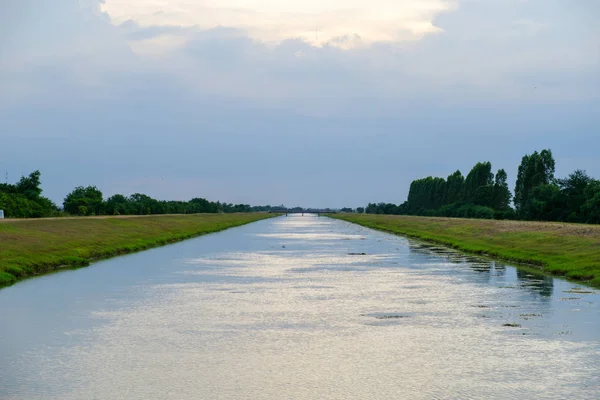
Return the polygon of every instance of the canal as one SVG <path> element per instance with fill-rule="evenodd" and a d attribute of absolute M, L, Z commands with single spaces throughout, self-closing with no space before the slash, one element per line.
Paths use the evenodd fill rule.
<path fill-rule="evenodd" d="M 590 399 L 600 396 L 600 292 L 587 287 L 498 263 L 324 217 L 292 215 L 263 221 L 152 250 L 99 262 L 90 267 L 38 277 L 0 291 L 0 399 L 404 399 L 491 398 Z"/>

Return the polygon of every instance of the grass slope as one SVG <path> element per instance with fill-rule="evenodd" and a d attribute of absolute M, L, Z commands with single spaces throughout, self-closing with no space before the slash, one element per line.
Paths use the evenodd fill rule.
<path fill-rule="evenodd" d="M 600 288 L 600 226 L 596 225 L 485 220 L 404 216 L 353 214 L 337 214 L 332 217 L 380 230 L 443 244 L 467 252 L 487 255 L 515 262 L 533 265 L 549 273 L 585 282 Z"/>
<path fill-rule="evenodd" d="M 5 220 L 0 223 L 0 287 L 8 285 L 25 278 L 53 271 L 62 267 L 72 267 L 87 266 L 92 260 L 138 251 L 245 224 L 274 216 L 266 213 L 251 213 L 249 214 L 213 214 L 124 217 L 102 217 L 19 220 Z"/>

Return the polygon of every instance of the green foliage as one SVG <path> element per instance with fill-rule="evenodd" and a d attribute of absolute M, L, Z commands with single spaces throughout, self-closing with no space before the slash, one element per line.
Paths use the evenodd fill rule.
<path fill-rule="evenodd" d="M 96 215 L 101 215 L 104 210 L 103 193 L 94 186 L 83 187 L 79 186 L 66 196 L 63 203 L 64 210 L 73 215 L 88 215 L 88 213 L 92 213 Z"/>
<path fill-rule="evenodd" d="M 590 178 L 584 170 L 577 170 L 566 178 L 557 180 L 562 192 L 566 197 L 567 204 L 566 219 L 571 222 L 583 221 L 584 219 L 582 215 L 582 206 L 587 202 L 586 193 L 587 186 L 592 182 L 591 176 Z"/>
<path fill-rule="evenodd" d="M 459 170 L 448 176 L 446 182 L 446 188 L 444 198 L 444 204 L 451 204 L 459 202 L 462 200 L 462 194 L 464 190 L 465 180 L 461 172 Z"/>
<path fill-rule="evenodd" d="M 465 179 L 460 171 L 456 171 L 445 180 L 441 178 L 429 177 L 413 181 L 410 187 L 407 201 L 399 206 L 388 203 L 370 203 L 366 209 L 366 214 L 401 214 L 431 216 L 440 216 L 489 219 L 496 218 L 503 218 L 509 215 L 511 195 L 507 183 L 507 174 L 503 169 L 499 170 L 494 179 L 494 175 L 491 171 L 492 167 L 491 162 L 480 162 L 475 165 Z"/>
<path fill-rule="evenodd" d="M 492 208 L 506 212 L 510 210 L 510 202 L 512 196 L 509 189 L 507 181 L 507 174 L 504 169 L 499 169 L 495 177 L 493 199 L 491 206 Z"/>
<path fill-rule="evenodd" d="M 16 185 L 16 189 L 18 193 L 21 193 L 30 200 L 34 201 L 39 198 L 42 192 L 40 187 L 41 183 L 40 178 L 41 174 L 39 171 L 35 171 L 27 177 L 21 177 L 20 181 Z"/>
<path fill-rule="evenodd" d="M 427 177 L 422 179 L 416 180 L 411 183 L 408 198 L 408 212 L 416 214 L 421 214 L 431 210 L 437 209 L 444 205 L 444 200 L 446 189 L 446 181 L 442 178 Z"/>
<path fill-rule="evenodd" d="M 15 185 L 7 184 L 0 184 L 0 209 L 4 210 L 6 218 L 36 218 L 54 216 L 58 214 L 58 210 L 55 204 L 50 200 L 40 195 L 42 192 L 40 178 L 41 175 L 39 171 L 35 171 L 27 177 L 21 177 L 20 181 Z"/>
<path fill-rule="evenodd" d="M 508 177 L 505 169 L 499 169 L 495 175 L 491 172 L 492 168 L 491 162 L 479 162 L 471 170 L 465 179 L 459 170 L 450 175 L 446 179 L 431 177 L 416 180 L 411 183 L 407 201 L 399 206 L 389 203 L 370 203 L 366 209 L 366 214 L 386 214 L 494 219 L 523 219 L 527 220 L 600 223 L 600 184 L 581 170 L 577 170 L 564 179 L 554 179 L 555 163 L 551 150 L 543 150 L 523 157 L 519 167 L 514 199 L 516 211 L 511 208 L 512 195 L 508 186 Z"/>
<path fill-rule="evenodd" d="M 0 287 L 10 285 L 16 282 L 17 278 L 13 275 L 7 272 L 1 271 L 0 272 Z"/>
<path fill-rule="evenodd" d="M 525 209 L 529 201 L 530 194 L 535 187 L 542 185 L 548 185 L 554 181 L 555 163 L 551 150 L 547 149 L 538 153 L 537 151 L 530 155 L 525 155 L 522 159 L 521 165 L 519 166 L 515 190 L 515 206 L 518 214 L 525 216 Z"/>
<path fill-rule="evenodd" d="M 492 170 L 492 166 L 490 162 L 483 162 L 485 163 L 478 162 L 471 170 L 465 179 L 463 199 L 467 201 L 472 200 L 478 205 L 487 206 L 491 205 L 493 197 L 493 182 L 494 176 L 491 171 Z"/>
<path fill-rule="evenodd" d="M 559 221 L 564 219 L 564 215 L 567 211 L 567 198 L 557 185 L 551 184 L 547 184 L 534 187 L 529 194 L 527 203 L 521 210 L 522 214 L 529 220 L 546 221 Z"/>
<path fill-rule="evenodd" d="M 67 215 L 84 216 L 109 215 L 141 215 L 217 213 L 241 213 L 270 211 L 272 206 L 251 206 L 247 204 L 233 204 L 209 201 L 203 198 L 195 198 L 189 201 L 163 201 L 154 199 L 144 194 L 136 193 L 127 197 L 121 194 L 115 194 L 104 201 L 102 192 L 95 186 L 79 186 L 66 196 L 63 202 L 63 210 Z M 52 201 L 42 196 L 41 184 L 39 171 L 35 171 L 26 177 L 22 177 L 17 184 L 0 184 L 0 209 L 4 210 L 6 218 L 38 218 L 64 215 Z"/>
<path fill-rule="evenodd" d="M 585 197 L 586 201 L 581 208 L 581 215 L 582 221 L 589 223 L 600 223 L 600 181 L 592 179 L 588 185 L 585 190 Z"/>

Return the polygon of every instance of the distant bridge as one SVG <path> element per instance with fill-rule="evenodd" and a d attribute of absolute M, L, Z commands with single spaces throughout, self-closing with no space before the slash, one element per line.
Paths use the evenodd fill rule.
<path fill-rule="evenodd" d="M 302 214 L 300 215 L 309 214 L 316 214 L 319 216 L 322 214 L 335 214 L 338 212 L 336 211 L 325 209 L 313 209 L 297 210 L 291 209 L 293 210 L 283 209 L 271 209 L 268 213 L 272 213 L 285 214 L 286 216 L 289 214 Z"/>

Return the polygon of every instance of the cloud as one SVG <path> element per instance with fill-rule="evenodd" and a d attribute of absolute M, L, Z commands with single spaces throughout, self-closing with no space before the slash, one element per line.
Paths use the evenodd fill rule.
<path fill-rule="evenodd" d="M 377 0 L 371 1 L 353 0 L 343 1 L 337 0 L 271 1 L 227 0 L 219 1 L 218 5 L 211 1 L 172 0 L 168 2 L 157 2 L 149 0 L 136 0 L 125 2 L 114 0 L 107 0 L 103 8 L 117 24 L 132 20 L 145 27 L 159 26 L 195 27 L 201 30 L 211 29 L 219 26 L 234 27 L 245 31 L 251 39 L 276 43 L 289 39 L 301 38 L 312 44 L 335 43 L 337 38 L 358 36 L 362 38 L 361 43 L 384 41 L 413 40 L 421 38 L 425 35 L 440 32 L 439 28 L 433 25 L 432 21 L 438 14 L 452 10 L 456 4 L 456 0 Z"/>
<path fill-rule="evenodd" d="M 0 12 L 0 133 L 5 147 L 12 150 L 0 160 L 0 170 L 10 169 L 11 176 L 39 168 L 45 173 L 44 186 L 56 201 L 75 185 L 94 183 L 109 193 L 123 190 L 136 181 L 135 189 L 164 198 L 184 198 L 191 194 L 234 202 L 304 204 L 317 206 L 360 205 L 367 201 L 403 201 L 411 179 L 431 174 L 444 176 L 458 168 L 465 171 L 478 160 L 491 159 L 496 167 L 504 167 L 512 174 L 523 153 L 551 146 L 559 159 L 582 159 L 581 167 L 600 177 L 593 151 L 597 133 L 600 85 L 599 30 L 590 17 L 597 3 L 581 1 L 568 7 L 559 0 L 465 0 L 458 2 L 349 2 L 343 6 L 355 14 L 346 25 L 332 18 L 342 28 L 313 36 L 294 33 L 314 20 L 304 16 L 351 15 L 338 12 L 339 3 L 280 5 L 281 25 L 263 3 L 251 12 L 240 3 L 228 3 L 222 22 L 215 22 L 216 10 L 199 19 L 198 2 L 171 0 L 161 9 L 148 2 L 89 1 L 84 8 L 75 0 L 20 1 Z M 437 33 L 408 24 L 412 21 L 441 28 Z M 261 20 L 277 22 L 271 30 L 261 30 Z M 296 17 L 287 6 L 303 11 Z M 379 23 L 388 16 L 396 22 Z M 345 183 L 335 189 L 331 182 Z M 371 13 L 359 19 L 368 7 Z"/>

